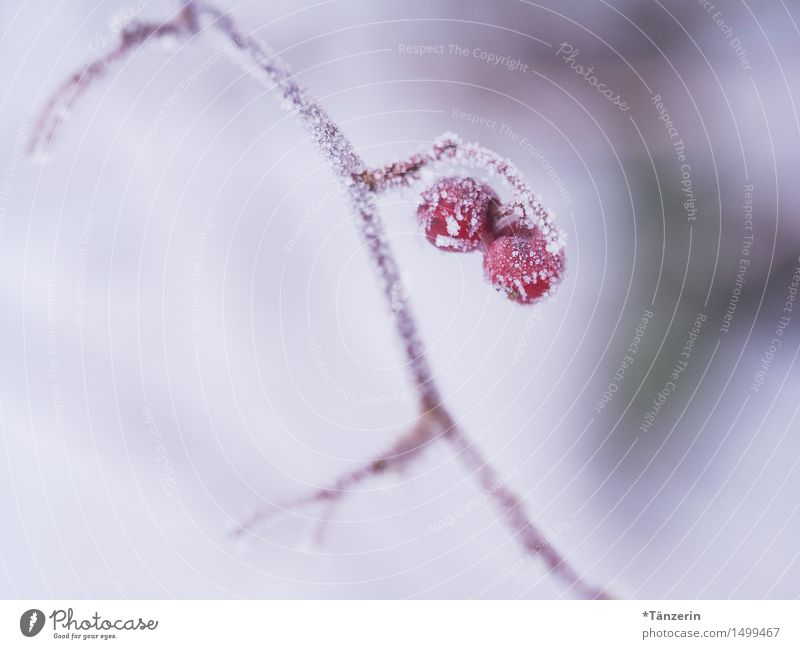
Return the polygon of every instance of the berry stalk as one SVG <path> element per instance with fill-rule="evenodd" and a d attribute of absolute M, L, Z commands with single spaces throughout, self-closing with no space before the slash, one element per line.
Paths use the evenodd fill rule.
<path fill-rule="evenodd" d="M 343 132 L 307 89 L 302 86 L 282 59 L 262 41 L 240 30 L 228 15 L 198 0 L 189 0 L 169 20 L 159 23 L 134 22 L 126 27 L 116 48 L 80 69 L 62 84 L 47 103 L 37 123 L 30 151 L 46 154 L 73 105 L 97 79 L 142 46 L 161 38 L 186 38 L 208 30 L 226 39 L 244 68 L 262 82 L 268 84 L 285 107 L 294 112 L 346 190 L 349 204 L 376 270 L 419 399 L 420 419 L 415 427 L 397 440 L 388 453 L 341 477 L 330 486 L 297 501 L 294 505 L 336 501 L 355 485 L 375 475 L 407 464 L 439 436 L 451 442 L 462 465 L 484 486 L 501 482 L 493 468 L 461 431 L 442 400 L 427 359 L 410 306 L 402 287 L 399 267 L 385 239 L 375 200 L 376 193 L 409 184 L 419 178 L 423 168 L 440 162 L 480 168 L 503 179 L 512 190 L 512 200 L 504 204 L 497 218 L 540 230 L 551 245 L 557 231 L 550 218 L 513 165 L 487 149 L 473 144 L 463 144 L 455 136 L 447 135 L 434 142 L 430 150 L 379 169 L 369 169 Z M 526 514 L 520 499 L 506 488 L 489 490 L 513 533 L 527 553 L 543 555 L 553 574 L 585 598 L 605 597 L 605 593 L 586 584 L 552 546 L 542 547 L 543 536 Z M 275 512 L 259 512 L 239 527 L 237 532 L 251 532 L 253 526 Z"/>

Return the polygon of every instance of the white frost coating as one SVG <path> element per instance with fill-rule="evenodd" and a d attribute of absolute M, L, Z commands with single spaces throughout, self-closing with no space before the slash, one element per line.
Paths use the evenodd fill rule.
<path fill-rule="evenodd" d="M 460 250 L 466 251 L 470 249 L 468 245 L 464 240 L 442 235 L 437 235 L 435 239 L 435 244 L 438 248 Z"/>
<path fill-rule="evenodd" d="M 448 216 L 446 219 L 446 225 L 448 233 L 455 238 L 460 232 L 461 228 L 455 216 Z"/>
<path fill-rule="evenodd" d="M 363 176 L 366 166 L 341 130 L 308 90 L 301 86 L 289 67 L 275 52 L 259 39 L 239 30 L 228 15 L 201 2 L 187 2 L 171 21 L 152 23 L 133 22 L 124 29 L 117 47 L 86 65 L 63 83 L 46 105 L 37 121 L 30 147 L 31 152 L 47 151 L 65 117 L 79 97 L 114 64 L 126 58 L 143 45 L 158 42 L 166 38 L 185 38 L 200 32 L 209 32 L 221 36 L 231 57 L 249 73 L 270 88 L 284 107 L 294 114 L 310 136 L 322 156 L 330 165 L 344 187 L 359 230 L 365 241 L 393 316 L 392 320 L 407 358 L 407 366 L 423 401 L 429 403 L 440 402 L 409 305 L 403 294 L 399 269 L 383 236 L 383 228 L 378 218 L 374 193 Z"/>
<path fill-rule="evenodd" d="M 268 46 L 255 37 L 241 34 L 229 19 L 216 10 L 197 5 L 208 26 L 215 28 L 224 35 L 241 55 L 238 60 L 245 70 L 269 86 L 282 102 L 297 118 L 310 135 L 324 159 L 328 161 L 345 189 L 358 226 L 383 285 L 383 291 L 393 315 L 392 319 L 406 355 L 410 372 L 424 402 L 436 404 L 440 401 L 410 307 L 403 290 L 399 269 L 383 236 L 383 227 L 377 215 L 377 208 L 373 192 L 362 176 L 366 166 L 342 131 L 306 88 L 300 85 L 287 64 Z"/>
<path fill-rule="evenodd" d="M 393 320 L 420 399 L 421 412 L 419 422 L 391 448 L 387 456 L 377 458 L 295 503 L 329 502 L 368 477 L 405 463 L 440 434 L 456 449 L 458 459 L 496 501 L 514 537 L 531 556 L 541 556 L 550 570 L 584 597 L 598 598 L 607 596 L 603 591 L 589 586 L 557 551 L 525 513 L 522 500 L 500 483 L 494 469 L 461 431 L 443 404 L 430 372 L 405 295 L 404 286 L 395 261 L 382 236 L 382 227 L 376 213 L 374 194 L 382 189 L 410 184 L 421 167 L 430 162 L 444 162 L 483 168 L 489 175 L 499 175 L 511 186 L 514 197 L 510 207 L 516 217 L 540 226 L 554 246 L 559 241 L 546 211 L 535 201 L 514 167 L 491 152 L 475 145 L 462 145 L 453 135 L 436 142 L 434 152 L 375 171 L 367 169 L 345 136 L 309 92 L 299 85 L 288 67 L 273 51 L 253 36 L 242 34 L 225 14 L 200 2 L 188 0 L 170 21 L 154 23 L 133 23 L 126 27 L 116 48 L 82 68 L 61 86 L 46 105 L 36 125 L 31 151 L 47 150 L 56 132 L 76 100 L 115 63 L 130 55 L 144 44 L 170 38 L 185 38 L 204 30 L 222 34 L 248 72 L 269 85 L 284 107 L 294 113 L 347 190 L 347 195 L 394 316 Z M 263 519 L 263 513 L 256 513 L 251 521 Z M 246 522 L 239 530 L 249 529 Z"/>
<path fill-rule="evenodd" d="M 466 177 L 446 177 L 440 179 L 431 187 L 422 192 L 418 209 L 418 216 L 429 237 L 435 237 L 446 233 L 450 237 L 471 241 L 471 243 L 456 248 L 462 250 L 474 249 L 480 234 L 486 225 L 489 217 L 491 203 L 499 201 L 495 192 L 487 185 Z"/>
<path fill-rule="evenodd" d="M 514 164 L 488 149 L 473 143 L 463 143 L 459 137 L 452 133 L 445 133 L 434 140 L 431 146 L 411 156 L 406 160 L 366 171 L 375 192 L 385 191 L 408 186 L 421 178 L 421 169 L 431 166 L 445 167 L 445 171 L 451 169 L 480 169 L 492 178 L 497 177 L 510 191 L 512 197 L 501 206 L 498 220 L 529 229 L 537 228 L 544 234 L 548 251 L 555 255 L 565 250 L 565 236 L 556 225 L 554 217 L 542 204 L 540 198 L 533 193 Z"/>

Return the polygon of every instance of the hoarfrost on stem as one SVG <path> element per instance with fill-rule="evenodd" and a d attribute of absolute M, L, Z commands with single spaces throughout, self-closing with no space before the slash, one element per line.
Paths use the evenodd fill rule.
<path fill-rule="evenodd" d="M 606 592 L 588 585 L 557 551 L 525 513 L 521 500 L 506 487 L 495 488 L 499 475 L 464 434 L 447 409 L 435 383 L 405 291 L 397 262 L 384 238 L 375 200 L 376 193 L 413 184 L 419 178 L 422 169 L 432 164 L 481 169 L 493 177 L 498 177 L 511 189 L 512 199 L 505 203 L 499 218 L 539 228 L 554 253 L 563 250 L 563 240 L 547 211 L 535 197 L 515 166 L 481 145 L 462 143 L 456 135 L 447 133 L 436 139 L 428 149 L 378 169 L 368 168 L 347 137 L 310 92 L 298 82 L 288 65 L 261 40 L 240 30 L 229 15 L 203 2 L 189 0 L 172 17 L 162 22 L 133 22 L 124 27 L 116 47 L 77 71 L 60 86 L 45 105 L 36 124 L 30 148 L 33 155 L 46 155 L 77 100 L 113 66 L 147 44 L 186 38 L 208 32 L 224 40 L 226 48 L 246 71 L 271 88 L 284 108 L 294 113 L 342 184 L 360 232 L 365 241 L 389 309 L 419 401 L 419 420 L 411 430 L 401 435 L 385 454 L 342 476 L 329 486 L 288 504 L 293 507 L 317 503 L 333 504 L 359 483 L 381 473 L 407 465 L 431 443 L 440 438 L 449 442 L 469 474 L 490 492 L 515 540 L 530 554 L 542 556 L 552 573 L 583 598 L 606 598 Z M 255 526 L 282 509 L 274 507 L 258 511 L 236 528 L 236 536 L 253 534 Z"/>

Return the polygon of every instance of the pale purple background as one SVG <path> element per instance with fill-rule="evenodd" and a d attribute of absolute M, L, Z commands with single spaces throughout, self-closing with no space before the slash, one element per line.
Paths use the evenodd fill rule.
<path fill-rule="evenodd" d="M 231 526 L 259 505 L 299 497 L 383 450 L 416 416 L 402 362 L 364 250 L 329 172 L 303 133 L 263 88 L 218 51 L 221 43 L 204 35 L 174 49 L 148 47 L 85 96 L 43 167 L 24 158 L 24 140 L 48 94 L 112 35 L 112 18 L 137 11 L 135 1 L 29 2 L 0 4 L 0 297 L 0 521 L 0 597 L 499 598 L 572 596 L 538 561 L 527 561 L 493 508 L 444 446 L 435 446 L 405 473 L 372 480 L 335 510 L 322 545 L 313 544 L 313 507 L 258 528 L 260 539 L 242 545 L 230 536 Z M 569 235 L 568 274 L 555 301 L 527 310 L 506 302 L 482 281 L 480 257 L 439 254 L 421 239 L 414 223 L 414 192 L 381 200 L 383 213 L 441 388 L 465 430 L 523 498 L 531 515 L 586 579 L 624 597 L 794 598 L 799 594 L 798 311 L 758 393 L 749 389 L 775 328 L 798 255 L 798 65 L 798 3 L 716 2 L 734 35 L 727 36 L 700 4 L 687 2 L 411 2 L 225 3 L 239 22 L 271 42 L 310 86 L 373 165 L 401 156 L 448 129 L 499 151 L 519 165 Z M 677 163 L 650 97 L 661 94 L 686 144 L 700 211 L 690 243 Z M 730 334 L 718 329 L 736 279 L 745 183 L 753 183 L 756 244 Z M 648 434 L 638 427 L 677 359 L 695 314 L 709 315 L 689 367 Z M 638 356 L 606 410 L 594 411 L 656 290 L 654 314 Z M 627 113 L 612 105 L 555 54 L 565 40 L 581 51 L 576 59 L 629 101 Z M 505 133 L 452 118 L 453 108 L 505 123 L 542 152 L 539 161 Z M 402 55 L 400 44 L 462 45 L 469 55 Z M 471 55 L 474 48 L 521 60 L 528 71 L 510 71 Z M 175 5 L 152 1 L 140 11 L 146 19 L 163 18 Z M 742 69 L 730 39 L 739 38 L 753 70 Z"/>

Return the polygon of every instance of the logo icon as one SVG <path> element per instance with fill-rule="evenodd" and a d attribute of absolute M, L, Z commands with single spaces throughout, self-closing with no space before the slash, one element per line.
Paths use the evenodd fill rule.
<path fill-rule="evenodd" d="M 45 622 L 45 615 L 41 610 L 35 609 L 30 609 L 22 614 L 20 621 L 20 629 L 23 635 L 27 637 L 31 637 L 35 636 L 43 629 Z"/>

